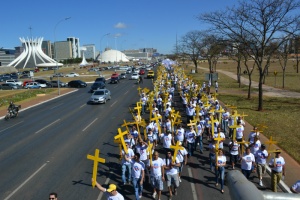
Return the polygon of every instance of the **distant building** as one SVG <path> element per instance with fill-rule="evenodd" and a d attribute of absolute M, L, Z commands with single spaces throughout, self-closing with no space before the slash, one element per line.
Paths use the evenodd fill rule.
<path fill-rule="evenodd" d="M 136 60 L 151 60 L 154 53 L 157 53 L 157 50 L 152 48 L 140 48 L 142 49 L 134 50 L 126 50 L 122 51 L 125 55 L 131 59 Z"/>
<path fill-rule="evenodd" d="M 81 56 L 80 51 L 80 47 L 79 38 L 72 37 L 68 37 L 67 40 L 68 41 L 72 42 L 71 43 L 72 51 L 72 58 L 80 58 Z"/>
<path fill-rule="evenodd" d="M 56 59 L 59 63 L 59 61 L 68 59 L 73 58 L 74 58 L 72 52 L 73 54 L 71 41 L 57 41 L 59 42 L 55 42 L 53 46 L 54 50 L 54 54 L 53 59 Z"/>
<path fill-rule="evenodd" d="M 6 66 L 16 58 L 15 55 L 15 50 L 13 49 L 6 49 L 2 48 L 1 50 L 0 48 L 0 66 Z"/>
<path fill-rule="evenodd" d="M 89 44 L 81 46 L 84 47 L 85 50 L 81 52 L 84 53 L 86 59 L 91 59 L 95 60 L 96 56 L 96 52 L 95 45 L 93 44 Z"/>
<path fill-rule="evenodd" d="M 43 41 L 42 44 L 42 51 L 48 56 L 52 58 L 53 58 L 52 50 L 51 41 L 47 40 L 49 41 Z"/>

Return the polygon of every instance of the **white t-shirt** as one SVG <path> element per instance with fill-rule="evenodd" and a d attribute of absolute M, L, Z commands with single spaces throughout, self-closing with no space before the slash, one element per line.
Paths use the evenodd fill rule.
<path fill-rule="evenodd" d="M 136 138 L 137 138 L 139 134 L 137 130 L 132 131 L 130 132 L 133 137 Z"/>
<path fill-rule="evenodd" d="M 217 156 L 217 165 L 219 166 L 225 164 L 226 164 L 226 156 L 222 155 L 223 156 Z"/>
<path fill-rule="evenodd" d="M 136 149 L 136 152 L 140 154 L 140 160 L 145 161 L 143 160 L 147 160 L 147 151 L 148 145 L 144 145 L 143 143 L 142 147 L 140 144 L 138 144 L 135 149 Z"/>
<path fill-rule="evenodd" d="M 271 169 L 277 172 L 282 172 L 282 169 L 285 164 L 285 162 L 284 158 L 280 156 L 279 158 L 275 158 L 276 167 L 274 167 Z M 273 157 L 269 163 L 269 165 L 272 165 L 273 167 L 274 162 L 274 158 Z"/>
<path fill-rule="evenodd" d="M 300 180 L 296 182 L 292 187 L 292 189 L 296 191 L 298 193 L 300 193 Z"/>
<path fill-rule="evenodd" d="M 251 152 L 249 155 L 245 154 L 243 155 L 241 165 L 241 169 L 247 170 L 251 170 L 252 166 L 252 162 L 255 162 L 255 158 L 253 154 Z"/>
<path fill-rule="evenodd" d="M 133 158 L 134 154 L 134 151 L 130 148 L 128 148 L 128 152 L 126 155 L 125 152 L 126 151 L 122 150 L 123 159 L 122 160 L 122 164 L 130 164 L 132 156 Z M 128 157 L 129 158 L 131 159 L 129 161 L 127 161 L 125 160 L 124 156 Z"/>
<path fill-rule="evenodd" d="M 243 135 L 244 127 L 240 125 L 240 126 L 236 128 L 236 138 L 238 139 L 242 139 Z"/>
<path fill-rule="evenodd" d="M 172 135 L 171 134 L 165 135 L 166 134 L 161 134 L 161 138 L 163 139 L 163 147 L 166 148 L 170 148 L 172 139 Z"/>
<path fill-rule="evenodd" d="M 197 130 L 198 130 L 196 134 L 196 136 L 202 136 L 203 127 L 200 122 L 197 126 Z"/>
<path fill-rule="evenodd" d="M 260 139 L 259 141 L 258 139 L 252 147 L 251 145 L 251 153 L 255 155 L 258 150 L 260 149 L 261 145 Z"/>
<path fill-rule="evenodd" d="M 195 131 L 190 131 L 186 133 L 185 137 L 188 143 L 194 143 L 195 142 L 195 138 L 196 134 Z"/>
<path fill-rule="evenodd" d="M 145 167 L 144 163 L 140 161 L 140 162 L 133 161 L 131 162 L 132 166 L 132 177 L 135 178 L 140 178 L 142 173 L 143 170 L 144 172 Z"/>
<path fill-rule="evenodd" d="M 258 164 L 266 164 L 266 161 L 268 156 L 268 152 L 265 150 L 261 151 L 263 150 L 258 150 L 255 155 L 256 160 Z"/>
<path fill-rule="evenodd" d="M 183 162 L 185 157 L 185 155 L 189 154 L 188 153 L 184 147 L 183 148 L 185 149 L 181 150 L 178 150 L 177 156 L 176 157 L 178 158 L 179 162 Z"/>
<path fill-rule="evenodd" d="M 107 197 L 107 200 L 124 200 L 124 198 L 120 193 L 116 193 L 118 194 L 114 196 L 110 195 L 112 194 L 106 191 L 105 193 Z"/>
<path fill-rule="evenodd" d="M 259 132 L 255 133 L 256 132 L 250 132 L 248 138 L 249 136 L 249 142 L 252 143 L 254 142 L 254 139 L 256 135 L 259 136 Z"/>
<path fill-rule="evenodd" d="M 232 144 L 232 140 L 229 144 L 229 146 L 232 145 L 231 149 L 230 150 L 230 154 L 233 155 L 238 155 L 239 144 L 235 142 L 233 143 Z"/>
<path fill-rule="evenodd" d="M 224 121 L 228 121 L 228 119 L 230 115 L 230 113 L 228 112 L 224 112 L 222 115 L 222 117 Z"/>
<path fill-rule="evenodd" d="M 178 141 L 182 142 L 184 139 L 184 134 L 185 132 L 183 128 L 179 128 L 177 131 L 177 135 L 175 137 L 176 141 Z"/>
<path fill-rule="evenodd" d="M 150 172 L 151 170 L 151 176 L 157 177 L 162 175 L 161 170 L 161 168 L 165 165 L 164 161 L 160 158 L 159 158 L 156 160 L 152 159 L 152 166 Z M 150 166 L 150 161 L 149 159 L 148 166 Z"/>
<path fill-rule="evenodd" d="M 178 171 L 177 167 L 173 167 L 173 168 L 165 170 L 165 173 L 169 175 L 173 175 L 178 173 Z M 170 163 L 171 161 L 172 163 L 172 159 L 166 158 L 168 159 L 164 159 L 164 162 L 167 167 Z M 176 164 L 180 163 L 177 157 L 176 156 L 175 163 Z"/>
<path fill-rule="evenodd" d="M 223 141 L 220 141 L 219 144 L 219 148 L 223 149 Z M 224 139 L 225 139 L 225 134 L 222 132 L 220 132 L 220 137 Z M 213 138 L 217 138 L 219 133 L 215 133 L 213 136 Z"/>

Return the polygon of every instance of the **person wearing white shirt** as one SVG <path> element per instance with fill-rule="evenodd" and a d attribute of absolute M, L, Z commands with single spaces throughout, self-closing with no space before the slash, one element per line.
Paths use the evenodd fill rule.
<path fill-rule="evenodd" d="M 247 147 L 245 152 L 241 159 L 241 166 L 242 172 L 248 180 L 249 178 L 253 168 L 254 166 L 254 172 L 255 170 L 255 164 L 256 166 L 255 162 L 255 158 L 253 154 L 251 152 L 250 147 Z"/>
<path fill-rule="evenodd" d="M 130 133 L 133 137 L 135 141 L 136 144 L 137 142 L 137 141 L 139 134 L 137 130 L 136 131 L 136 126 L 134 126 L 136 125 L 132 126 L 132 128 L 130 132 Z"/>
<path fill-rule="evenodd" d="M 243 134 L 244 128 L 241 124 L 239 120 L 237 123 L 236 134 L 236 139 L 238 142 L 242 142 L 243 140 Z"/>
<path fill-rule="evenodd" d="M 132 177 L 133 187 L 134 187 L 136 200 L 140 200 L 140 199 L 142 196 L 143 185 L 144 177 L 144 173 L 145 165 L 144 163 L 140 161 L 140 154 L 138 153 L 136 153 L 133 160 L 130 159 L 132 173 Z M 129 160 L 128 157 L 127 159 Z"/>
<path fill-rule="evenodd" d="M 248 140 L 251 144 L 252 143 L 254 142 L 254 139 L 257 135 L 258 137 L 260 133 L 258 132 L 257 127 L 254 126 L 252 131 L 249 133 Z"/>
<path fill-rule="evenodd" d="M 156 99 L 157 105 L 157 107 L 160 113 L 162 113 L 162 105 L 163 101 L 160 94 L 159 96 L 158 94 L 158 98 Z"/>
<path fill-rule="evenodd" d="M 124 185 L 126 185 L 126 179 L 128 179 L 128 183 L 132 182 L 131 181 L 131 175 L 132 177 L 131 170 L 131 162 L 130 162 L 133 157 L 134 157 L 134 153 L 132 149 L 130 147 L 128 143 L 126 143 L 126 144 L 128 151 L 126 154 L 124 150 L 122 150 L 122 180 Z M 126 177 L 126 171 L 128 171 L 128 177 Z"/>
<path fill-rule="evenodd" d="M 142 98 L 140 99 L 142 103 L 142 110 L 141 114 L 145 114 L 147 101 L 147 96 L 146 98 L 145 94 L 142 94 Z"/>
<path fill-rule="evenodd" d="M 230 162 L 232 166 L 232 169 L 235 169 L 235 165 L 237 164 L 239 152 L 240 148 L 239 150 L 239 145 L 236 140 L 236 139 L 232 140 L 231 140 L 229 144 L 230 154 Z"/>
<path fill-rule="evenodd" d="M 300 192 L 300 180 L 299 180 L 293 184 L 290 189 L 293 193 L 299 194 Z"/>
<path fill-rule="evenodd" d="M 222 125 L 222 129 L 227 136 L 228 136 L 229 131 L 228 130 L 228 122 L 230 115 L 230 114 L 227 110 L 227 108 L 224 109 L 224 111 L 226 112 L 222 113 L 222 119 L 221 123 Z"/>
<path fill-rule="evenodd" d="M 172 136 L 171 131 L 167 130 L 166 130 L 164 134 L 163 132 L 160 136 L 163 142 L 163 146 L 167 152 L 168 148 L 169 150 L 172 143 Z"/>
<path fill-rule="evenodd" d="M 164 165 L 165 165 L 164 161 L 160 158 L 159 159 L 159 154 L 156 150 L 153 154 L 152 162 L 152 166 L 149 159 L 149 161 L 147 166 L 150 168 L 151 178 L 151 184 L 153 188 L 153 194 L 152 196 L 155 200 L 156 194 L 159 200 L 161 197 L 161 191 L 163 190 L 164 172 Z"/>
<path fill-rule="evenodd" d="M 115 184 L 110 184 L 108 189 L 107 187 L 107 189 L 105 188 L 95 180 L 93 180 L 92 178 L 92 184 L 95 181 L 95 184 L 98 189 L 106 194 L 107 198 L 107 200 L 124 200 L 124 198 L 121 194 L 117 192 L 117 188 Z"/>
<path fill-rule="evenodd" d="M 186 132 L 185 138 L 187 146 L 188 151 L 188 155 L 191 156 L 193 155 L 195 143 L 196 134 L 193 127 L 191 126 L 189 131 Z"/>
<path fill-rule="evenodd" d="M 170 104 L 166 104 L 166 109 L 164 111 L 165 120 L 166 119 L 169 117 L 170 113 L 172 110 L 170 106 L 168 105 Z"/>
<path fill-rule="evenodd" d="M 213 138 L 215 138 L 219 137 L 220 134 L 220 138 L 222 138 L 221 142 L 220 140 L 219 143 L 219 148 L 222 149 L 223 149 L 223 144 L 225 140 L 225 135 L 222 131 L 221 133 L 221 129 L 219 126 L 217 129 L 218 131 L 214 133 Z"/>
<path fill-rule="evenodd" d="M 168 152 L 167 150 L 166 158 L 164 159 L 165 167 L 164 165 L 165 170 L 165 172 L 167 179 L 167 185 L 169 192 L 170 197 L 168 198 L 171 199 L 172 197 L 172 183 L 174 183 L 174 194 L 177 195 L 177 189 L 179 186 L 178 171 L 178 167 L 180 167 L 180 163 L 177 157 L 176 156 L 175 161 L 173 164 L 172 159 L 172 151 L 170 150 Z"/>
<path fill-rule="evenodd" d="M 185 131 L 182 126 L 182 124 L 180 124 L 179 126 L 178 124 L 177 130 L 175 132 L 175 142 L 179 141 L 182 142 L 184 141 L 184 137 Z"/>
<path fill-rule="evenodd" d="M 188 125 L 190 122 L 190 120 L 193 120 L 193 116 L 195 115 L 195 109 L 193 105 L 191 104 L 189 104 L 186 108 L 187 122 Z"/>
<path fill-rule="evenodd" d="M 257 172 L 259 180 L 259 185 L 262 186 L 263 186 L 262 179 L 262 175 L 265 174 L 266 170 L 266 161 L 268 157 L 268 152 L 264 149 L 266 149 L 266 146 L 263 144 L 262 144 L 259 150 L 256 152 L 255 157 L 257 164 Z"/>
<path fill-rule="evenodd" d="M 183 162 L 186 166 L 187 162 L 187 157 L 188 153 L 184 147 L 182 146 L 182 142 L 179 142 L 179 145 L 183 148 L 182 150 L 178 150 L 177 155 L 177 157 L 180 163 L 180 167 L 178 168 L 178 172 L 179 182 L 181 182 L 181 174 L 183 167 Z"/>
<path fill-rule="evenodd" d="M 282 176 L 285 176 L 285 162 L 284 158 L 280 156 L 280 152 L 281 153 L 279 149 L 277 149 L 275 154 L 275 158 L 272 158 L 269 163 L 269 167 L 270 167 L 272 171 L 271 174 L 271 190 L 272 188 L 273 192 L 277 192 L 277 186 L 280 181 L 282 178 Z"/>
<path fill-rule="evenodd" d="M 218 186 L 218 181 L 220 175 L 221 183 L 221 192 L 224 193 L 224 188 L 223 190 L 224 184 L 225 167 L 226 163 L 226 157 L 227 156 L 223 155 L 223 151 L 222 149 L 218 149 L 218 154 L 216 159 L 216 163 L 215 166 L 216 164 L 215 176 L 216 186 Z"/>
<path fill-rule="evenodd" d="M 203 142 L 202 138 L 203 139 L 202 135 L 204 130 L 204 128 L 203 124 L 200 123 L 200 121 L 197 121 L 197 125 L 196 123 L 197 129 L 195 143 L 195 150 L 197 150 L 197 145 L 199 145 L 201 155 L 203 152 Z"/>
<path fill-rule="evenodd" d="M 259 136 L 256 136 L 254 139 L 253 143 L 250 143 L 249 146 L 251 148 L 251 152 L 254 156 L 259 149 L 260 149 L 261 145 L 261 143 L 259 139 Z"/>

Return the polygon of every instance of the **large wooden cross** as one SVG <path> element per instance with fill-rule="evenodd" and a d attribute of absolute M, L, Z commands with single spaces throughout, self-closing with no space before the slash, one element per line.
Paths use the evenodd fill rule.
<path fill-rule="evenodd" d="M 127 123 L 125 119 L 124 122 L 121 126 L 122 127 L 126 127 L 126 129 L 128 132 L 129 134 L 130 131 L 128 127 L 128 125 L 131 125 L 133 123 L 128 122 Z"/>
<path fill-rule="evenodd" d="M 174 154 L 172 160 L 172 161 L 174 164 L 177 156 L 178 151 L 180 150 L 184 150 L 184 146 L 183 148 L 180 144 L 179 146 L 180 141 L 178 141 L 177 140 L 176 145 L 171 145 L 170 148 L 173 149 L 174 149 Z"/>
<path fill-rule="evenodd" d="M 126 131 L 122 132 L 121 128 L 118 128 L 118 135 L 115 136 L 114 139 L 120 139 L 122 144 L 122 146 L 124 150 L 126 153 L 127 155 L 128 151 L 127 146 L 126 146 L 124 138 L 124 135 L 126 135 L 130 132 Z"/>
<path fill-rule="evenodd" d="M 219 110 L 215 111 L 218 113 L 220 113 L 219 116 L 219 122 L 221 122 L 221 118 L 222 114 L 226 111 L 222 108 L 221 104 Z"/>
<path fill-rule="evenodd" d="M 150 117 L 150 121 L 156 120 L 155 121 L 159 132 L 159 136 L 161 133 L 161 129 L 159 121 L 160 118 L 161 120 L 162 116 L 161 115 L 157 116 L 155 112 L 154 115 L 154 117 Z"/>
<path fill-rule="evenodd" d="M 146 150 L 146 151 L 149 155 L 149 158 L 150 166 L 152 166 L 152 151 L 153 143 L 150 143 L 150 141 L 148 141 L 148 146 Z"/>
<path fill-rule="evenodd" d="M 225 139 L 221 137 L 220 132 L 218 133 L 218 137 L 214 138 L 215 141 L 217 141 L 215 145 L 215 155 L 216 153 L 215 157 L 216 161 L 215 159 L 216 164 L 216 168 L 218 169 L 217 162 L 218 152 L 220 141 L 223 141 Z"/>
<path fill-rule="evenodd" d="M 105 163 L 105 159 L 99 157 L 99 153 L 100 153 L 99 149 L 97 149 L 96 148 L 95 153 L 94 155 L 89 155 L 88 153 L 87 158 L 87 159 L 92 160 L 94 161 L 93 170 L 92 176 L 93 180 L 92 185 L 94 188 L 96 184 L 97 173 L 98 169 L 98 162 L 103 163 Z"/>
<path fill-rule="evenodd" d="M 198 132 L 197 121 L 195 118 L 194 120 L 190 120 L 190 123 L 186 125 L 190 127 L 195 126 L 195 131 Z"/>
<path fill-rule="evenodd" d="M 199 117 L 200 109 L 201 109 L 199 105 L 197 104 L 195 109 L 196 113 L 196 118 L 198 121 Z"/>
<path fill-rule="evenodd" d="M 140 96 L 142 88 L 138 87 L 137 89 Z"/>
<path fill-rule="evenodd" d="M 207 123 L 211 124 L 212 129 L 211 127 L 212 131 L 211 129 L 212 136 L 214 133 L 214 123 L 219 121 L 216 119 L 214 119 L 214 116 L 210 116 L 210 121 Z"/>
<path fill-rule="evenodd" d="M 235 140 L 236 138 L 236 128 L 240 127 L 242 125 L 233 125 L 228 127 L 234 129 L 233 132 L 232 139 Z"/>
<path fill-rule="evenodd" d="M 264 143 L 269 145 L 268 146 L 267 150 L 268 152 L 270 148 L 273 144 L 277 144 L 277 141 L 273 140 L 272 136 L 271 135 L 269 141 L 267 141 Z"/>
<path fill-rule="evenodd" d="M 139 115 L 140 115 L 142 107 L 140 103 L 138 102 L 137 101 L 137 106 L 133 108 L 135 109 L 133 110 L 137 110 L 138 114 Z"/>
<path fill-rule="evenodd" d="M 119 139 L 115 139 L 114 142 L 114 143 L 118 144 L 119 148 L 119 150 L 120 158 L 119 158 L 121 161 L 122 157 L 122 143 L 120 137 Z"/>
<path fill-rule="evenodd" d="M 239 146 L 241 146 L 240 150 L 241 148 L 241 153 L 243 156 L 244 150 L 244 146 L 245 144 L 249 144 L 250 142 L 243 140 L 241 142 L 237 142 L 237 143 L 242 145 Z"/>

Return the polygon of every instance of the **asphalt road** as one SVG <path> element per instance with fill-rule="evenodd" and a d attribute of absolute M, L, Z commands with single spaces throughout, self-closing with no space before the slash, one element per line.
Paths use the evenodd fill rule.
<path fill-rule="evenodd" d="M 134 199 L 133 190 L 131 185 L 121 186 L 121 168 L 118 158 L 118 146 L 113 143 L 113 138 L 117 133 L 117 129 L 123 124 L 123 120 L 131 121 L 131 115 L 128 111 L 128 107 L 133 105 L 138 99 L 137 86 L 133 80 L 122 80 L 120 84 L 108 84 L 107 88 L 112 91 L 112 99 L 105 104 L 99 105 L 88 105 L 87 101 L 91 95 L 88 91 L 89 87 L 80 89 L 70 94 L 24 111 L 15 119 L 7 121 L 0 120 L 0 199 L 47 199 L 49 193 L 54 191 L 59 194 L 59 199 L 106 199 L 100 191 L 91 187 L 91 181 L 93 162 L 86 158 L 87 154 L 93 154 L 96 148 L 100 149 L 100 157 L 107 159 L 105 164 L 99 164 L 97 181 L 105 185 L 112 183 L 118 184 L 118 191 L 124 195 L 126 199 Z M 220 189 L 214 186 L 214 174 L 210 171 L 208 163 L 208 150 L 202 154 L 196 152 L 195 156 L 190 158 L 188 165 L 184 167 L 181 184 L 177 195 L 172 199 L 230 199 L 228 189 L 225 185 L 225 194 L 220 193 Z M 146 182 L 142 199 L 152 199 L 152 189 Z M 144 79 L 143 87 L 151 88 L 151 80 Z M 167 199 L 166 185 L 165 185 L 162 199 Z M 209 144 L 205 143 L 205 148 Z"/>

